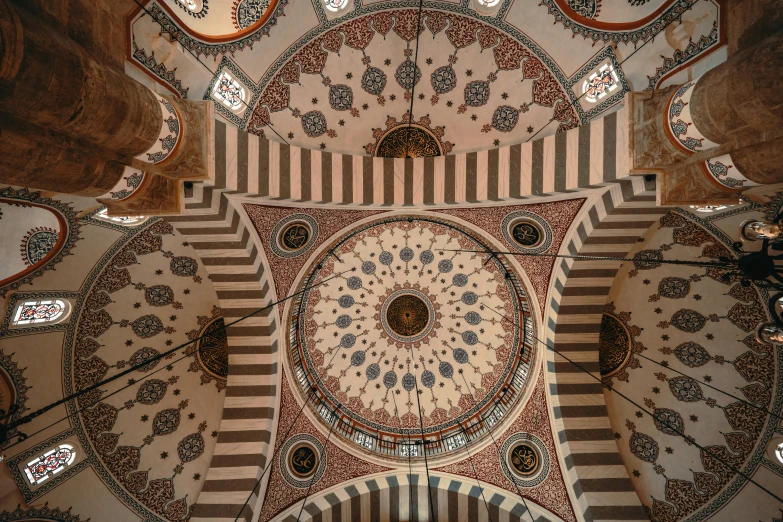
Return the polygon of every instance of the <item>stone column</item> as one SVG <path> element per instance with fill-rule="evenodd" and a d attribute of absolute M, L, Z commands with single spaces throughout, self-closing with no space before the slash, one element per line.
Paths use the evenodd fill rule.
<path fill-rule="evenodd" d="M 78 44 L 55 31 L 26 10 L 17 8 L 6 0 L 0 0 L 0 110 L 20 119 L 46 128 L 75 136 L 101 147 L 106 147 L 121 153 L 136 155 L 148 150 L 157 139 L 160 129 L 158 102 L 152 92 L 120 71 L 108 67 L 92 58 Z"/>
<path fill-rule="evenodd" d="M 630 144 L 631 172 L 636 174 L 659 173 L 659 201 L 671 204 L 724 204 L 738 201 L 741 193 L 752 186 L 783 182 L 783 99 L 779 87 L 783 66 L 783 31 L 779 31 L 733 54 L 729 60 L 696 79 L 679 86 L 646 93 L 629 93 L 626 99 L 629 109 L 629 125 L 633 138 Z"/>
<path fill-rule="evenodd" d="M 704 136 L 715 143 L 722 144 L 735 140 L 740 141 L 767 132 L 776 130 L 783 126 L 783 96 L 780 92 L 783 72 L 783 32 L 780 32 L 730 57 L 727 61 L 704 74 L 693 88 L 690 111 L 694 124 Z"/>
<path fill-rule="evenodd" d="M 181 202 L 181 196 L 160 191 L 181 191 L 181 179 L 198 180 L 208 178 L 209 126 L 213 119 L 211 102 L 193 102 L 161 96 L 86 51 L 81 45 L 22 7 L 7 0 L 0 0 L 0 181 L 33 188 L 81 195 L 100 196 L 118 185 L 126 166 L 132 166 L 152 176 L 161 176 L 179 181 L 175 183 L 149 180 L 148 186 L 160 189 L 139 200 L 151 201 L 156 197 L 169 202 Z M 150 205 L 151 211 L 171 210 L 180 204 Z"/>

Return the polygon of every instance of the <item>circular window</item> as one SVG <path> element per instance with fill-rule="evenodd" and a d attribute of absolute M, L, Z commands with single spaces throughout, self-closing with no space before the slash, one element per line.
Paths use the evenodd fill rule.
<path fill-rule="evenodd" d="M 306 214 L 294 214 L 279 221 L 272 230 L 270 240 L 270 244 L 274 253 L 280 257 L 289 258 L 297 257 L 308 250 L 312 247 L 318 234 L 318 225 L 314 218 Z"/>
<path fill-rule="evenodd" d="M 552 241 L 552 233 L 551 229 L 544 219 L 536 214 L 525 211 L 519 211 L 508 214 L 504 219 L 501 226 L 501 232 L 508 243 L 514 248 L 520 251 L 528 253 L 538 253 L 543 252 L 550 248 Z"/>
<path fill-rule="evenodd" d="M 319 481 L 326 468 L 326 454 L 320 442 L 313 436 L 306 434 L 299 434 L 292 437 L 284 444 L 279 456 L 282 475 L 287 482 L 296 488 L 307 488 Z"/>

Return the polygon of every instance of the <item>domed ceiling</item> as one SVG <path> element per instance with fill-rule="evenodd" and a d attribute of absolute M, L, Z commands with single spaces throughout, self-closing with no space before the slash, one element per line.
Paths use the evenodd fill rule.
<path fill-rule="evenodd" d="M 714 51 L 724 40 L 720 0 L 658 0 L 631 2 L 624 0 L 545 0 L 539 3 L 508 1 L 498 3 L 490 17 L 480 14 L 472 2 L 425 1 L 420 12 L 418 2 L 352 2 L 337 13 L 327 10 L 321 0 L 295 3 L 274 0 L 261 12 L 262 1 L 212 2 L 205 17 L 183 17 L 177 0 L 166 0 L 162 5 L 153 0 L 147 6 L 153 16 L 133 15 L 129 22 L 134 48 L 132 60 L 154 78 L 178 93 L 216 101 L 216 111 L 240 128 L 297 146 L 341 153 L 394 157 L 439 155 L 487 149 L 547 135 L 583 124 L 620 103 L 626 91 L 652 89 L 687 73 L 678 71 Z M 244 97 L 231 109 L 211 96 L 224 72 L 229 74 Z M 172 47 L 167 36 L 161 36 L 161 24 L 174 34 L 181 47 Z M 222 31 L 204 33 L 211 18 Z M 245 21 L 231 29 L 228 13 Z M 401 136 L 401 127 L 411 127 L 411 134 Z"/>
<path fill-rule="evenodd" d="M 474 438 L 486 432 L 484 423 L 489 417 L 490 427 L 522 395 L 533 348 L 525 342 L 525 328 L 532 329 L 526 293 L 516 271 L 500 261 L 475 252 L 492 247 L 474 231 L 442 218 L 404 215 L 372 220 L 330 240 L 305 270 L 298 287 L 301 294 L 290 308 L 290 360 L 303 393 L 309 394 L 312 386 L 317 388 L 321 404 L 343 413 L 343 428 L 366 449 L 397 457 L 408 457 L 413 438 L 424 436 L 442 443 L 433 453 L 446 453 L 461 447 L 463 428 L 473 428 Z"/>

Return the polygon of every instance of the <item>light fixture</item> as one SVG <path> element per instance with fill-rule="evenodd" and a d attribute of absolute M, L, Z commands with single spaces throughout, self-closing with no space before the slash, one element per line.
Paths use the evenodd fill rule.
<path fill-rule="evenodd" d="M 758 220 L 748 220 L 740 225 L 740 233 L 743 238 L 749 241 L 768 240 L 774 240 L 779 238 L 783 232 L 780 225 L 776 223 L 770 223 Z"/>
<path fill-rule="evenodd" d="M 783 343 L 783 328 L 780 326 L 773 323 L 760 324 L 756 331 L 756 339 L 763 344 L 774 344 Z"/>

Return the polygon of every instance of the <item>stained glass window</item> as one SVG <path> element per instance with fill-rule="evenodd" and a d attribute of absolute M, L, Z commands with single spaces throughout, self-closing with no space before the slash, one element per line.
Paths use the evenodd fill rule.
<path fill-rule="evenodd" d="M 327 9 L 333 12 L 337 12 L 344 8 L 347 4 L 349 0 L 324 0 L 325 5 Z"/>
<path fill-rule="evenodd" d="M 11 322 L 11 326 L 22 326 L 46 323 L 58 322 L 65 318 L 70 310 L 70 304 L 66 301 L 55 299 L 43 299 L 41 300 L 30 300 L 19 304 Z"/>
<path fill-rule="evenodd" d="M 147 219 L 145 216 L 109 216 L 105 207 L 94 216 L 97 218 L 113 222 L 124 225 L 135 225 Z"/>
<path fill-rule="evenodd" d="M 76 455 L 74 447 L 68 444 L 61 444 L 33 460 L 28 462 L 24 470 L 30 484 L 36 486 L 60 472 L 74 462 Z"/>
<path fill-rule="evenodd" d="M 245 98 L 245 90 L 229 73 L 224 71 L 216 83 L 212 94 L 214 98 L 221 102 L 230 109 L 234 111 L 241 109 Z"/>
<path fill-rule="evenodd" d="M 594 72 L 584 81 L 583 88 L 583 92 L 587 100 L 594 103 L 603 98 L 609 93 L 615 90 L 619 84 L 618 77 L 611 64 L 605 63 L 598 71 Z"/>

